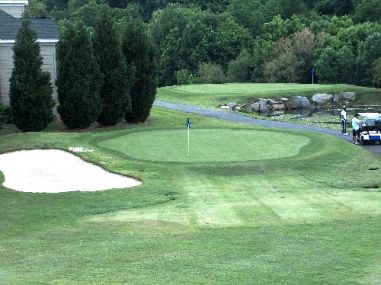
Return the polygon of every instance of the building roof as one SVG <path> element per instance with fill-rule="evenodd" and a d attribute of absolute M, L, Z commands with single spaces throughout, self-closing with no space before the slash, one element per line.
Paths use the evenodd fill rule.
<path fill-rule="evenodd" d="M 22 19 L 15 18 L 1 10 L 0 11 L 0 40 L 15 40 L 19 29 L 21 27 Z M 38 39 L 58 39 L 58 32 L 56 22 L 52 19 L 46 18 L 42 19 L 38 18 L 39 19 L 31 19 L 31 27 L 37 34 Z"/>
<path fill-rule="evenodd" d="M 22 6 L 28 5 L 28 0 L 0 0 L 0 6 L 3 5 L 13 5 L 11 6 L 18 5 L 24 5 Z"/>

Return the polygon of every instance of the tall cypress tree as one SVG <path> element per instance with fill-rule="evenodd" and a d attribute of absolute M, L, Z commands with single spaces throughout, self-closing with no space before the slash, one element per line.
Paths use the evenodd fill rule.
<path fill-rule="evenodd" d="M 53 119 L 53 114 L 52 110 L 54 106 L 54 102 L 52 98 L 52 86 L 50 82 L 50 75 L 47 71 L 42 71 L 43 60 L 40 54 L 40 48 L 37 42 L 37 34 L 32 30 L 28 19 L 23 19 L 22 24 L 18 32 L 15 43 L 13 47 L 14 57 L 14 66 L 10 80 L 10 104 L 15 124 L 18 128 L 24 131 L 42 131 Z"/>
<path fill-rule="evenodd" d="M 134 74 L 133 83 L 130 91 L 131 101 L 130 108 L 126 111 L 125 118 L 128 122 L 145 122 L 148 118 L 156 95 L 157 87 L 157 60 L 156 51 L 152 43 L 145 32 L 144 27 L 140 24 L 132 23 L 127 25 L 124 35 L 122 46 L 122 50 L 128 66 L 134 66 Z"/>
<path fill-rule="evenodd" d="M 58 66 L 58 74 L 56 83 L 58 90 L 58 97 L 59 105 L 57 109 L 65 125 L 70 128 L 87 128 L 91 123 L 95 122 L 102 109 L 101 99 L 99 93 L 101 75 L 100 74 L 99 67 L 95 59 L 90 37 L 85 27 L 82 23 L 74 23 L 66 22 L 63 27 L 57 48 Z"/>
<path fill-rule="evenodd" d="M 100 89 L 100 93 L 102 100 L 103 108 L 97 120 L 101 125 L 114 125 L 122 120 L 127 106 L 129 102 L 129 96 L 126 79 L 126 67 L 117 33 L 112 20 L 107 10 L 103 9 L 95 31 L 94 42 L 94 47 L 98 64 L 99 64 L 103 79 L 103 83 Z"/>

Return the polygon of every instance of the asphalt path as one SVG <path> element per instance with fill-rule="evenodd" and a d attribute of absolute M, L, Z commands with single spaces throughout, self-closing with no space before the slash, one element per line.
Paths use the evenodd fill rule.
<path fill-rule="evenodd" d="M 315 132 L 317 133 L 334 136 L 340 139 L 342 139 L 351 143 L 352 141 L 352 135 L 343 136 L 339 131 L 328 129 L 311 126 L 300 125 L 286 122 L 282 122 L 267 120 L 261 120 L 250 117 L 243 114 L 238 113 L 230 111 L 214 110 L 199 107 L 195 106 L 182 104 L 172 103 L 164 101 L 157 100 L 154 102 L 154 106 L 161 107 L 173 110 L 201 115 L 235 122 L 272 128 L 289 129 Z M 381 145 L 366 145 L 362 147 L 373 153 L 381 156 Z"/>

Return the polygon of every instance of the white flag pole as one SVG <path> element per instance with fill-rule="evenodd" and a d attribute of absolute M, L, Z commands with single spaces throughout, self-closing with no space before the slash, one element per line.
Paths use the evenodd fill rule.
<path fill-rule="evenodd" d="M 187 127 L 188 131 L 188 157 L 190 154 L 190 127 L 189 126 Z"/>

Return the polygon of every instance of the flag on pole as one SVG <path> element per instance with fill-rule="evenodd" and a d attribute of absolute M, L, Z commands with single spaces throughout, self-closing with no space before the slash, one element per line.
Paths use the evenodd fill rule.
<path fill-rule="evenodd" d="M 189 116 L 186 121 L 186 128 L 190 128 L 191 126 L 191 122 Z"/>
<path fill-rule="evenodd" d="M 189 131 L 191 126 L 191 122 L 189 116 L 186 121 L 186 125 L 188 137 L 188 149 L 187 147 L 188 153 L 188 157 L 190 154 L 190 131 Z"/>

